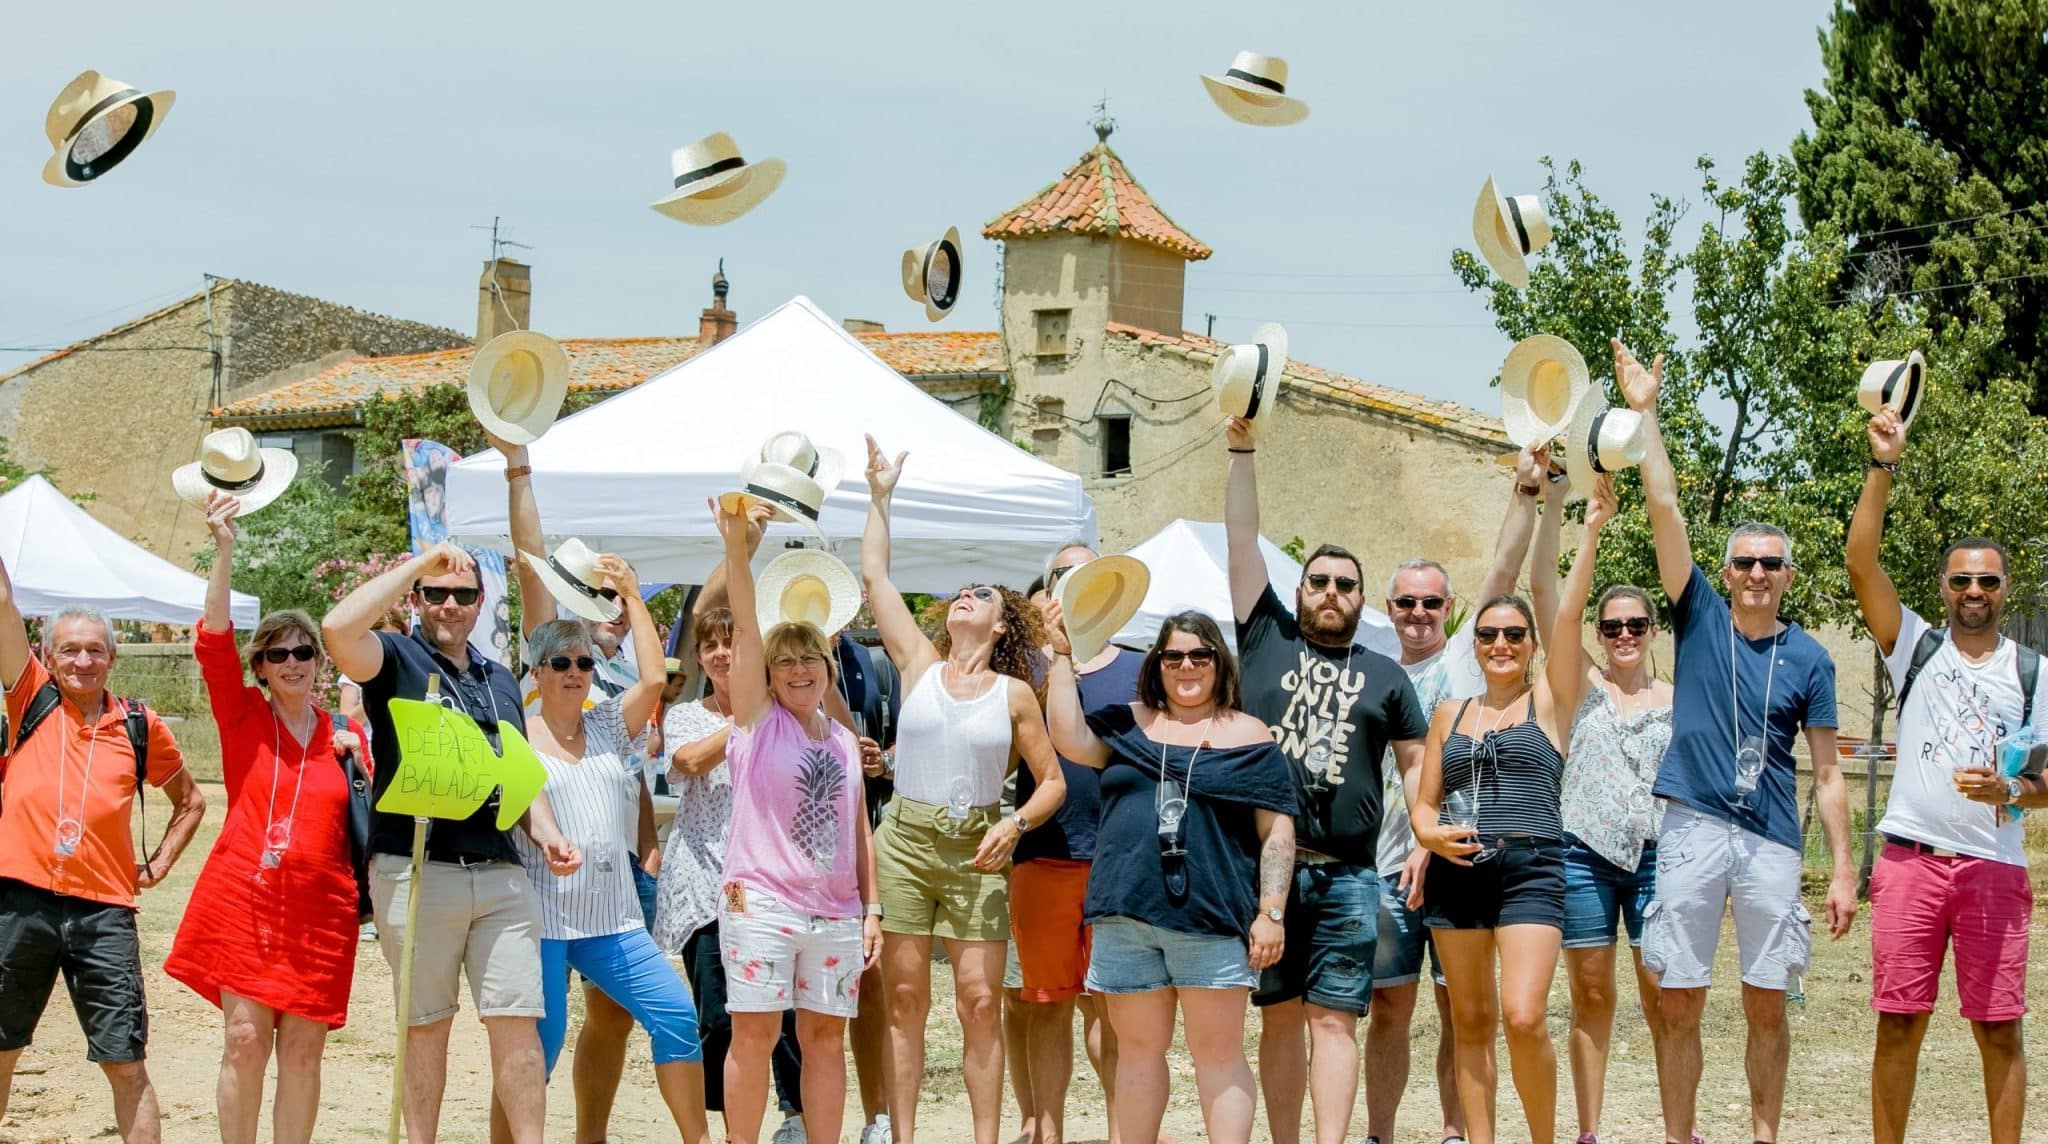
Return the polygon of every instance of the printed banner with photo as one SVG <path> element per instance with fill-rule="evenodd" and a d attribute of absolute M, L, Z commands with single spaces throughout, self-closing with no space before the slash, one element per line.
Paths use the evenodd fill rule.
<path fill-rule="evenodd" d="M 437 441 L 407 438 L 403 442 L 411 547 L 415 554 L 448 538 L 446 519 L 447 470 L 461 455 Z M 505 559 L 499 552 L 466 547 L 477 560 L 483 583 L 483 618 L 471 641 L 487 656 L 508 667 L 512 666 L 512 633 L 507 592 Z"/>

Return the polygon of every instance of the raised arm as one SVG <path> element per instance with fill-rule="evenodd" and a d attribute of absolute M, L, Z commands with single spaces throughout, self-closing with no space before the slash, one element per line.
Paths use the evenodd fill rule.
<path fill-rule="evenodd" d="M 722 560 L 707 577 L 692 607 L 692 618 L 722 606 L 729 606 L 727 563 Z M 745 515 L 747 531 L 746 557 L 749 562 L 757 553 L 765 532 L 765 528 L 772 514 L 772 508 L 765 502 L 750 499 L 746 504 Z"/>
<path fill-rule="evenodd" d="M 868 450 L 867 477 L 870 490 L 870 502 L 861 551 L 861 567 L 863 582 L 885 651 L 907 684 L 920 678 L 926 668 L 938 658 L 937 650 L 918 625 L 889 576 L 890 552 L 890 502 L 908 452 L 898 454 L 892 463 L 871 435 L 866 438 Z"/>
<path fill-rule="evenodd" d="M 1513 592 L 1529 551 L 1536 528 L 1538 500 L 1548 481 L 1549 458 L 1547 449 L 1531 445 L 1521 449 L 1515 468 L 1515 484 L 1496 539 L 1492 563 L 1472 604 L 1475 609 L 1486 600 Z"/>
<path fill-rule="evenodd" d="M 646 727 L 653 716 L 666 680 L 661 643 L 656 626 L 641 594 L 637 575 L 628 562 L 613 554 L 606 554 L 597 560 L 596 569 L 616 592 L 629 621 L 629 635 L 634 649 L 637 678 L 621 695 L 621 715 L 630 733 Z"/>
<path fill-rule="evenodd" d="M 1683 594 L 1692 574 L 1693 559 L 1685 521 L 1679 505 L 1676 475 L 1661 435 L 1656 410 L 1665 362 L 1661 353 L 1647 370 L 1626 346 L 1614 338 L 1615 377 L 1629 407 L 1642 415 L 1645 455 L 1640 467 L 1662 585 L 1668 598 L 1675 601 Z"/>
<path fill-rule="evenodd" d="M 31 652 L 24 621 L 15 598 L 10 576 L 4 562 L 0 560 L 0 688 L 12 689 L 19 680 L 28 662 Z"/>
<path fill-rule="evenodd" d="M 1063 623 L 1048 624 L 1053 653 L 1047 676 L 1046 697 L 1047 727 L 1053 747 L 1066 759 L 1098 770 L 1106 766 L 1110 758 L 1110 751 L 1086 723 L 1076 670 L 1071 657 L 1071 647 Z"/>
<path fill-rule="evenodd" d="M 1893 472 L 1884 465 L 1896 466 L 1905 444 L 1905 428 L 1897 412 L 1884 407 L 1871 418 L 1867 431 L 1872 459 L 1847 535 L 1845 563 L 1850 583 L 1870 633 L 1886 656 L 1893 651 L 1903 622 L 1902 603 L 1895 584 L 1881 566 L 1880 553 L 1888 498 L 1893 482 Z"/>
<path fill-rule="evenodd" d="M 205 630 L 216 633 L 225 633 L 231 629 L 231 584 L 234 550 L 237 530 L 234 522 L 240 508 L 239 499 L 216 489 L 209 493 L 205 508 L 207 528 L 215 543 L 215 551 L 208 578 L 202 621 Z"/>
<path fill-rule="evenodd" d="M 326 652 L 342 673 L 357 681 L 367 681 L 378 675 L 383 665 L 383 648 L 374 631 L 374 625 L 404 597 L 412 584 L 421 579 L 456 573 L 474 574 L 475 560 L 464 550 L 450 542 L 442 542 L 402 564 L 362 584 L 331 609 L 320 623 Z"/>
<path fill-rule="evenodd" d="M 544 560 L 549 554 L 533 489 L 528 450 L 524 445 L 514 445 L 486 432 L 487 441 L 505 457 L 508 492 L 508 518 L 510 538 L 516 555 L 511 561 L 520 591 L 520 627 L 522 636 L 529 636 L 543 623 L 556 619 L 560 613 L 552 595 L 534 567 L 516 554 L 524 551 Z"/>
<path fill-rule="evenodd" d="M 1226 439 L 1230 451 L 1223 509 L 1228 555 L 1228 572 L 1234 616 L 1239 623 L 1248 620 L 1270 581 L 1259 544 L 1260 527 L 1255 468 L 1254 442 L 1249 422 L 1233 416 L 1225 421 Z"/>
<path fill-rule="evenodd" d="M 733 617 L 732 648 L 729 689 L 735 725 L 751 729 L 765 716 L 770 702 L 763 636 L 756 613 L 755 584 L 746 549 L 746 522 L 743 514 L 726 512 L 715 498 L 707 502 L 724 543 L 730 609 Z"/>
<path fill-rule="evenodd" d="M 1583 618 L 1596 572 L 1599 535 L 1619 508 L 1610 475 L 1601 474 L 1588 494 L 1585 533 L 1553 613 L 1552 628 L 1545 634 L 1549 642 L 1545 671 L 1555 703 L 1575 713 L 1585 694 L 1588 661 L 1584 646 Z M 1547 613 L 1537 610 L 1539 620 Z"/>
<path fill-rule="evenodd" d="M 1565 515 L 1565 500 L 1571 489 L 1568 479 L 1545 479 L 1541 513 L 1531 553 L 1529 578 L 1532 607 L 1539 619 L 1553 615 L 1557 607 L 1561 578 L 1558 571 L 1561 548 L 1562 523 Z"/>

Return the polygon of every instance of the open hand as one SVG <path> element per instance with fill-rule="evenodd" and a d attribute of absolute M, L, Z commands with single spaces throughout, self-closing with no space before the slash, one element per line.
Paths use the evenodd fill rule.
<path fill-rule="evenodd" d="M 1042 609 L 1042 617 L 1048 636 L 1048 641 L 1052 651 L 1057 654 L 1070 656 L 1072 651 L 1070 639 L 1064 625 L 1063 610 L 1056 597 L 1047 602 Z"/>
<path fill-rule="evenodd" d="M 619 593 L 621 601 L 639 598 L 639 582 L 636 574 L 630 564 L 616 554 L 606 553 L 597 558 L 594 567 L 610 587 Z"/>
<path fill-rule="evenodd" d="M 1588 494 L 1585 515 L 1585 523 L 1589 532 L 1597 532 L 1618 515 L 1618 499 L 1614 489 L 1611 475 L 1602 473 L 1598 476 Z"/>
<path fill-rule="evenodd" d="M 872 497 L 886 498 L 892 495 L 901 475 L 907 452 L 899 452 L 891 463 L 872 435 L 866 435 L 868 453 L 866 475 Z"/>
<path fill-rule="evenodd" d="M 416 579 L 426 579 L 458 573 L 467 574 L 475 567 L 474 558 L 464 549 L 452 542 L 442 541 L 429 548 L 421 557 L 422 564 Z"/>
<path fill-rule="evenodd" d="M 1645 369 L 1629 348 L 1618 339 L 1610 339 L 1614 353 L 1616 381 L 1629 407 L 1638 412 L 1649 412 L 1654 409 L 1661 387 L 1665 362 L 1663 354 L 1656 356 L 1651 367 Z"/>
<path fill-rule="evenodd" d="M 233 545 L 237 532 L 234 522 L 240 510 L 240 502 L 237 497 L 218 490 L 209 492 L 204 508 L 207 527 L 218 548 L 227 548 Z"/>

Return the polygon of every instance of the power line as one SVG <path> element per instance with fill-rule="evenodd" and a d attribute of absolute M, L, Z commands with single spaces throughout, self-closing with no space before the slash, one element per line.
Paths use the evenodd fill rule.
<path fill-rule="evenodd" d="M 1971 216 L 1941 220 L 1920 224 L 1857 233 L 1848 236 L 1850 242 L 1892 234 L 1909 233 L 1950 225 L 1955 225 L 2014 214 L 2037 208 L 2040 204 L 2032 204 Z"/>
<path fill-rule="evenodd" d="M 1847 296 L 1829 301 L 1824 305 L 1835 306 L 1873 302 L 1889 298 L 1944 292 L 1951 290 L 1994 285 L 2018 281 L 2048 278 L 2048 271 L 2010 275 L 1996 278 L 1947 283 L 1931 287 L 1897 290 L 1869 296 Z"/>

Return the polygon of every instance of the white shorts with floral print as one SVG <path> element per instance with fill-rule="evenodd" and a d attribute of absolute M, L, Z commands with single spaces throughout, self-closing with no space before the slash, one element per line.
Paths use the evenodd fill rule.
<path fill-rule="evenodd" d="M 722 904 L 719 934 L 726 976 L 726 1009 L 732 1012 L 776 1012 L 797 1008 L 849 1019 L 856 1014 L 863 962 L 861 918 L 825 918 L 797 912 L 778 899 L 760 891 L 729 885 Z M 734 910 L 735 899 L 743 899 L 744 909 Z"/>

